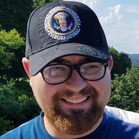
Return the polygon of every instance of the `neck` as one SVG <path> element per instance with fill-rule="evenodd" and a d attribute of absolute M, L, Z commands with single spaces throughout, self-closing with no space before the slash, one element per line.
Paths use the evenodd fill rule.
<path fill-rule="evenodd" d="M 83 134 L 79 135 L 71 135 L 65 134 L 58 130 L 54 128 L 51 124 L 52 123 L 48 123 L 50 122 L 48 121 L 46 116 L 44 115 L 42 118 L 42 122 L 45 129 L 51 136 L 62 139 L 69 139 L 80 138 L 88 135 L 95 131 L 98 127 L 102 121 L 103 117 L 103 115 L 102 115 L 96 124 L 87 132 Z"/>

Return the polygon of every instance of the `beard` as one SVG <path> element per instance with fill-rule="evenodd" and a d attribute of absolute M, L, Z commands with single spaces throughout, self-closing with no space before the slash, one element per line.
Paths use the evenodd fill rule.
<path fill-rule="evenodd" d="M 71 108 L 70 110 L 70 114 L 66 114 L 61 108 L 58 103 L 59 99 L 62 96 L 66 97 L 70 97 L 74 96 L 75 93 L 68 90 L 62 91 L 63 92 L 58 92 L 53 96 L 52 101 L 54 105 L 53 104 L 53 109 L 52 107 L 45 111 L 44 113 L 47 118 L 47 119 L 51 124 L 53 127 L 65 134 L 74 135 L 79 135 L 84 133 L 92 129 L 95 124 L 96 124 L 103 114 L 104 112 L 104 106 L 100 104 L 97 103 L 98 96 L 98 92 L 92 87 L 87 87 L 85 88 L 78 93 L 83 96 L 86 95 L 92 96 L 91 97 L 92 103 L 89 109 L 85 112 L 85 110 L 80 108 L 80 109 Z"/>

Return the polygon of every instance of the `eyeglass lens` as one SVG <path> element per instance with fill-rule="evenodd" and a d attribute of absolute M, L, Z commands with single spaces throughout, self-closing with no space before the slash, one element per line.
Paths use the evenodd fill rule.
<path fill-rule="evenodd" d="M 72 68 L 70 68 L 75 66 L 73 65 L 74 66 L 68 65 L 64 65 L 54 64 L 56 65 L 51 65 L 44 68 L 42 73 L 43 75 L 44 80 L 48 83 L 52 84 L 56 84 L 61 83 L 67 80 L 69 77 L 72 71 Z M 93 62 L 89 62 L 91 63 L 85 63 L 81 65 L 77 68 L 80 68 L 77 70 L 81 76 L 85 79 L 90 80 L 97 80 L 103 77 L 105 73 L 105 67 L 103 63 Z"/>

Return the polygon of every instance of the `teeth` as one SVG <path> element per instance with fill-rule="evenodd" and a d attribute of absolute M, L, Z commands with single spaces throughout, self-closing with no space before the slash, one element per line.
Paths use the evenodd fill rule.
<path fill-rule="evenodd" d="M 65 101 L 76 104 L 76 103 L 80 103 L 86 100 L 88 98 L 86 97 L 78 99 L 71 99 L 73 98 L 69 99 L 65 99 Z"/>

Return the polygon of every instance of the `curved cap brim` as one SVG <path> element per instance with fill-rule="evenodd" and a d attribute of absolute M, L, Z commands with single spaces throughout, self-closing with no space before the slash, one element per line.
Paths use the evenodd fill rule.
<path fill-rule="evenodd" d="M 87 45 L 76 43 L 64 43 L 55 46 L 51 46 L 50 48 L 45 49 L 42 51 L 38 52 L 34 54 L 29 57 L 29 71 L 32 76 L 38 73 L 41 69 L 52 61 L 56 59 L 64 56 L 73 55 L 78 55 L 90 57 L 95 58 L 101 61 L 105 62 L 109 61 L 110 57 L 110 55 L 107 49 L 102 47 L 89 46 Z"/>

